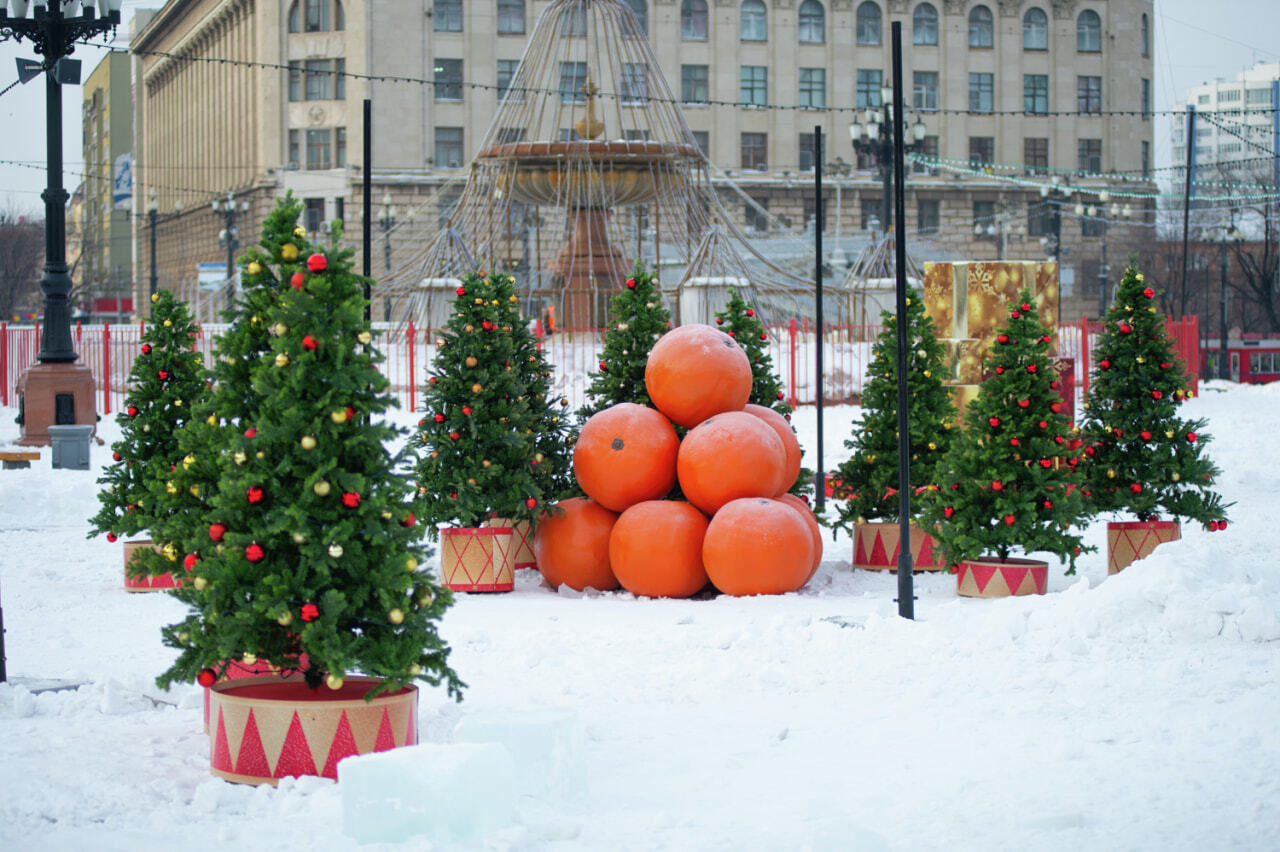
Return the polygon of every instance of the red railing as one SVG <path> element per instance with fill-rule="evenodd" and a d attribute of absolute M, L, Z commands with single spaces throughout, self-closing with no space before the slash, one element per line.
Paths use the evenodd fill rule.
<path fill-rule="evenodd" d="M 91 368 L 100 393 L 103 415 L 122 408 L 131 369 L 145 326 L 141 324 L 75 326 L 75 343 L 80 362 Z M 380 367 L 389 380 L 391 392 L 406 411 L 416 411 L 419 386 L 429 373 L 436 353 L 435 332 L 408 324 L 403 329 L 377 323 L 377 346 L 386 357 Z M 824 366 L 823 389 L 826 403 L 852 402 L 860 397 L 874 342 L 881 326 L 827 325 L 821 340 Z M 603 329 L 565 329 L 541 338 L 541 347 L 553 369 L 553 389 L 576 409 L 585 402 L 586 391 L 603 349 Z M 788 324 L 769 327 L 768 351 L 776 372 L 783 380 L 788 401 L 792 406 L 816 403 L 815 358 L 818 337 L 807 320 L 791 320 Z M 0 405 L 16 405 L 15 389 L 22 372 L 35 361 L 39 346 L 39 327 L 12 327 L 0 322 Z M 1058 327 L 1058 354 L 1075 359 L 1075 384 L 1082 398 L 1087 393 L 1090 353 L 1102 326 L 1086 321 Z M 1168 322 L 1168 329 L 1178 353 L 1187 365 L 1189 381 L 1198 393 L 1198 325 L 1195 316 Z M 211 365 L 214 338 L 226 327 L 209 323 L 198 332 L 195 347 Z"/>

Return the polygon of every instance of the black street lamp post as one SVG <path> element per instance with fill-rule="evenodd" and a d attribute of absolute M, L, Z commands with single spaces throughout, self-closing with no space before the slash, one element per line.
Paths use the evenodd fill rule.
<path fill-rule="evenodd" d="M 236 280 L 234 262 L 235 250 L 239 247 L 238 236 L 238 228 L 236 224 L 237 205 L 233 191 L 228 189 L 225 201 L 214 200 L 211 205 L 214 215 L 225 215 L 225 227 L 219 234 L 219 246 L 226 248 L 226 278 L 225 293 L 227 301 L 227 310 L 231 309 L 234 303 Z M 240 201 L 239 212 L 244 213 L 248 212 L 248 201 Z"/>
<path fill-rule="evenodd" d="M 862 117 L 863 123 L 855 121 L 849 125 L 849 131 L 855 152 L 869 157 L 874 161 L 882 182 L 881 229 L 887 236 L 892 230 L 891 202 L 894 142 L 892 132 L 891 88 L 886 86 L 881 89 L 881 106 L 879 110 L 868 108 Z M 918 117 L 911 127 L 914 142 L 904 144 L 904 155 L 917 149 L 922 143 L 927 131 L 925 123 Z"/>
<path fill-rule="evenodd" d="M 382 215 L 378 221 L 384 235 L 384 271 L 388 279 L 391 271 L 391 232 L 396 223 L 395 211 L 390 194 L 385 193 L 382 200 Z M 391 301 L 390 296 L 384 296 L 384 321 L 389 322 L 391 318 Z"/>
<path fill-rule="evenodd" d="M 159 217 L 157 192 L 153 188 L 149 194 L 147 210 L 149 232 L 149 256 L 150 260 L 149 277 L 149 295 L 154 296 L 158 290 L 157 245 L 157 222 Z M 182 212 L 182 201 L 176 201 L 174 205 L 174 213 L 166 215 L 166 219 L 178 217 Z"/>
<path fill-rule="evenodd" d="M 78 42 L 114 31 L 120 21 L 120 0 L 106 0 L 100 15 L 92 3 L 83 4 L 81 15 L 67 14 L 80 3 L 38 2 L 32 5 L 25 0 L 13 0 L 0 6 L 0 40 L 29 40 L 36 52 L 45 58 L 37 65 L 19 58 L 19 79 L 28 80 L 42 71 L 46 78 L 46 120 L 47 186 L 42 195 L 45 205 L 45 261 L 40 286 L 43 297 L 44 324 L 36 363 L 20 379 L 20 445 L 48 445 L 51 441 L 47 426 L 96 422 L 92 375 L 88 368 L 74 363 L 79 357 L 72 344 L 70 295 L 73 284 L 66 263 L 66 231 L 65 212 L 68 195 L 63 185 L 61 84 L 80 84 L 80 61 L 68 59 Z"/>
<path fill-rule="evenodd" d="M 1219 310 L 1220 328 L 1218 377 L 1223 380 L 1231 380 L 1228 345 L 1228 272 L 1229 268 L 1228 245 L 1243 241 L 1243 236 L 1233 223 L 1228 227 L 1216 228 L 1204 236 L 1219 244 L 1220 298 Z"/>

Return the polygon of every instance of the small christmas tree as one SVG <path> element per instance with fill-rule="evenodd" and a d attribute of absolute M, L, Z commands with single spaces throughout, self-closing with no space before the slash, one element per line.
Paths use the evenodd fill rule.
<path fill-rule="evenodd" d="M 232 425 L 224 412 L 216 412 L 211 444 L 199 449 L 218 469 L 216 487 L 203 494 L 207 523 L 182 539 L 202 542 L 183 559 L 192 579 L 174 594 L 193 609 L 186 619 L 163 630 L 165 642 L 180 654 L 158 681 L 161 685 L 193 677 L 211 684 L 228 661 L 265 662 L 282 669 L 301 669 L 309 685 L 339 688 L 347 674 L 363 673 L 381 680 L 370 696 L 421 679 L 459 694 L 462 684 L 447 663 L 449 649 L 434 628 L 452 599 L 421 566 L 428 553 L 420 543 L 423 530 L 412 513 L 408 451 L 389 452 L 398 432 L 381 417 L 394 403 L 376 366 L 381 359 L 364 316 L 363 280 L 351 271 L 350 250 L 339 249 L 336 226 L 329 249 L 300 258 L 291 249 L 297 206 L 279 208 L 269 231 L 290 234 L 289 243 L 264 240 L 264 253 L 249 260 L 245 270 L 259 277 L 273 264 L 279 273 L 257 283 L 289 282 L 272 300 L 270 286 L 258 288 L 263 297 L 248 325 L 271 330 L 270 350 L 248 356 L 247 384 L 225 390 L 246 400 L 238 409 L 248 413 Z"/>
<path fill-rule="evenodd" d="M 610 306 L 610 321 L 604 337 L 604 351 L 599 360 L 598 371 L 590 373 L 591 380 L 587 390 L 587 403 L 578 412 L 579 417 L 585 419 L 600 410 L 619 403 L 628 402 L 653 407 L 643 379 L 648 355 L 658 338 L 671 327 L 670 312 L 663 306 L 661 294 L 653 284 L 652 276 L 637 262 L 633 276 L 625 281 L 625 288 L 613 296 Z"/>
<path fill-rule="evenodd" d="M 185 303 L 176 299 L 168 290 L 152 295 L 152 320 L 141 337 L 140 352 L 131 369 L 125 408 L 117 417 L 122 437 L 112 445 L 113 464 L 105 468 L 99 483 L 107 487 L 100 493 L 101 509 L 91 520 L 90 538 L 104 532 L 111 542 L 121 535 L 135 535 L 156 525 L 158 516 L 163 514 L 170 471 L 180 461 L 177 433 L 207 393 L 202 356 L 192 349 L 198 330 Z"/>
<path fill-rule="evenodd" d="M 416 441 L 421 456 L 416 469 L 420 515 L 430 526 L 449 522 L 463 528 L 479 526 L 490 517 L 534 521 L 545 505 L 558 499 L 569 487 L 570 455 L 563 412 L 568 400 L 551 397 L 550 369 L 519 312 L 514 277 L 501 273 L 485 276 L 470 273 L 458 288 L 454 313 L 437 340 L 437 355 L 423 393 L 425 417 L 420 421 Z"/>
<path fill-rule="evenodd" d="M 854 523 L 877 520 L 898 521 L 898 446 L 897 315 L 885 310 L 881 320 L 884 327 L 875 342 L 862 399 L 862 418 L 845 444 L 854 454 L 835 470 L 835 496 L 843 501 L 838 507 L 839 520 L 834 526 L 852 531 Z M 908 443 L 910 455 L 909 484 L 916 492 L 939 481 L 938 468 L 951 445 L 952 424 L 957 416 L 950 389 L 942 383 L 947 373 L 947 349 L 936 337 L 932 319 L 925 313 L 923 300 L 917 294 L 907 297 L 906 332 L 908 347 Z"/>
<path fill-rule="evenodd" d="M 1093 505 L 1099 511 L 1128 511 L 1144 521 L 1157 520 L 1160 511 L 1178 518 L 1191 518 L 1215 530 L 1227 522 L 1221 496 L 1209 489 L 1219 471 L 1203 452 L 1209 437 L 1203 432 L 1205 420 L 1189 421 L 1178 418 L 1176 409 L 1189 394 L 1184 365 L 1177 357 L 1158 307 L 1157 291 L 1145 284 L 1142 273 L 1130 266 L 1124 274 L 1115 301 L 1104 319 L 1104 328 L 1093 355 L 1097 371 L 1090 385 L 1082 429 L 1087 446 L 1085 471 Z"/>
<path fill-rule="evenodd" d="M 716 324 L 739 343 L 747 355 L 751 365 L 753 380 L 750 403 L 772 408 L 785 416 L 790 414 L 793 409 L 786 403 L 781 380 L 774 373 L 771 355 L 768 350 L 768 332 L 754 309 L 731 287 L 728 292 L 729 298 L 725 310 L 716 313 Z"/>
<path fill-rule="evenodd" d="M 1024 289 L 1010 310 L 1009 323 L 999 332 L 992 351 L 984 358 L 985 378 L 975 399 L 966 407 L 963 432 L 956 436 L 939 469 L 938 491 L 926 491 L 921 522 L 937 531 L 932 535 L 944 560 L 953 565 L 967 559 L 994 555 L 1003 561 L 1015 550 L 1052 553 L 1070 562 L 1069 574 L 1074 572 L 1074 559 L 1081 550 L 1080 537 L 1070 529 L 1087 516 L 1075 452 L 1080 443 L 1069 427 L 1048 354 L 1051 333 L 1040 321 L 1029 290 Z"/>

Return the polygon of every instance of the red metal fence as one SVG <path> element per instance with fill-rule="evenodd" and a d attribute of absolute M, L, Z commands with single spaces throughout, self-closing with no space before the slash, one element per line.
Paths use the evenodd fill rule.
<path fill-rule="evenodd" d="M 823 400 L 828 403 L 852 402 L 860 398 L 873 344 L 881 326 L 827 325 L 821 340 L 807 320 L 769 327 L 768 351 L 792 406 L 816 403 L 815 346 L 823 346 Z M 99 409 L 104 415 L 120 409 L 127 391 L 127 382 L 145 325 L 76 325 L 73 336 L 80 363 L 91 367 L 100 396 Z M 417 411 L 418 384 L 426 377 L 436 353 L 436 332 L 417 328 L 411 323 L 401 329 L 377 322 L 378 346 L 386 358 L 381 366 L 402 409 Z M 542 346 L 553 369 L 554 388 L 576 409 L 585 402 L 586 390 L 603 348 L 603 329 L 567 329 L 542 338 Z M 16 405 L 15 389 L 22 372 L 35 361 L 39 346 L 39 327 L 0 325 L 0 405 Z M 1082 396 L 1087 393 L 1090 355 L 1102 326 L 1083 320 L 1079 323 L 1058 327 L 1058 354 L 1075 359 L 1075 383 Z M 1197 317 L 1185 317 L 1167 324 L 1178 354 L 1188 366 L 1188 377 L 1198 394 L 1199 343 Z M 210 365 L 214 339 L 226 326 L 207 324 L 198 333 L 196 347 Z"/>

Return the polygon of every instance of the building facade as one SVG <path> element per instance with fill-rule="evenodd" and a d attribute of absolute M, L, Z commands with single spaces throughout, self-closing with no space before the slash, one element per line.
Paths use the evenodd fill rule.
<path fill-rule="evenodd" d="M 1027 0 L 910 2 L 898 0 L 622 0 L 630 6 L 730 209 L 747 230 L 791 229 L 798 237 L 814 220 L 813 180 L 815 127 L 828 139 L 822 157 L 827 177 L 824 228 L 865 234 L 879 219 L 884 186 L 873 162 L 853 151 L 849 126 L 882 111 L 881 87 L 889 82 L 891 22 L 902 22 L 908 122 L 926 127 L 907 182 L 907 226 L 916 259 L 1060 259 L 1063 265 L 1063 319 L 1095 314 L 1109 276 L 1100 273 L 1105 255 L 1116 260 L 1150 236 L 1155 206 L 1149 199 L 1152 145 L 1152 0 Z M 344 218 L 350 238 L 360 228 L 362 100 L 371 99 L 374 221 L 386 218 L 382 200 L 418 214 L 375 245 L 375 276 L 430 239 L 461 189 L 469 165 L 516 70 L 544 0 L 426 0 L 420 3 L 309 0 L 272 4 L 249 0 L 171 0 L 134 37 L 140 119 L 139 193 L 156 188 L 162 212 L 181 202 L 185 212 L 158 225 L 161 286 L 194 287 L 196 263 L 225 258 L 217 239 L 227 222 L 208 206 L 229 193 L 247 209 L 239 240 L 245 245 L 273 200 L 287 190 L 305 200 L 307 228 L 318 233 L 331 219 Z M 544 84 L 564 88 L 571 71 Z"/>
<path fill-rule="evenodd" d="M 133 144 L 131 127 L 130 74 L 128 55 L 110 52 L 90 73 L 83 86 L 82 119 L 84 180 L 80 193 L 78 230 L 80 239 L 78 258 L 69 254 L 69 259 L 77 268 L 76 317 L 96 321 L 121 321 L 132 313 L 133 250 L 131 228 Z"/>

